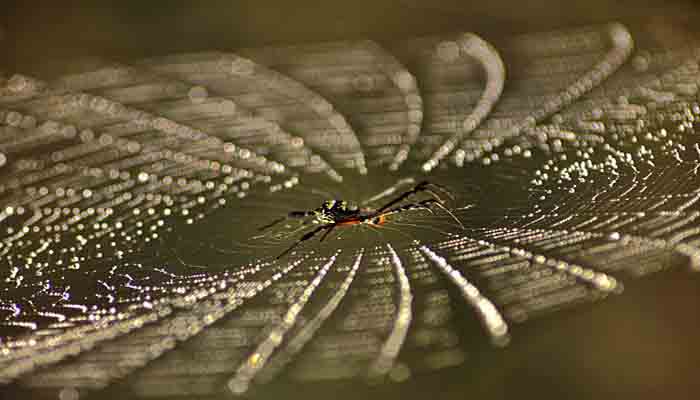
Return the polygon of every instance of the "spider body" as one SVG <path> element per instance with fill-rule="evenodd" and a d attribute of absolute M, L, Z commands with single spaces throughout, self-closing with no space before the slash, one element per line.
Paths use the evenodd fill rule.
<path fill-rule="evenodd" d="M 382 224 L 385 220 L 383 215 L 379 218 L 373 218 L 375 210 L 368 208 L 361 208 L 346 201 L 342 200 L 329 200 L 324 202 L 322 206 L 313 211 L 317 220 L 322 223 L 328 223 L 340 225 L 353 225 L 363 223 Z"/>
<path fill-rule="evenodd" d="M 355 206 L 350 206 L 349 203 L 343 200 L 329 200 L 324 202 L 322 206 L 315 210 L 319 219 L 329 223 L 338 222 L 344 219 L 359 217 L 361 213 L 360 209 Z"/>
<path fill-rule="evenodd" d="M 452 198 L 451 194 L 446 188 L 427 181 L 423 181 L 410 190 L 401 194 L 396 198 L 377 209 L 359 207 L 351 204 L 344 200 L 327 200 L 318 208 L 308 211 L 292 211 L 286 216 L 277 219 L 258 229 L 263 230 L 271 227 L 287 219 L 297 219 L 310 218 L 301 224 L 304 225 L 312 223 L 321 225 L 306 233 L 291 246 L 279 255 L 277 259 L 281 258 L 302 242 L 311 238 L 321 231 L 325 231 L 320 240 L 322 242 L 335 227 L 356 225 L 360 224 L 381 225 L 388 221 L 386 216 L 414 209 L 430 209 L 429 205 L 437 205 L 454 217 L 444 206 L 444 202 L 433 189 L 437 189 Z M 408 203 L 400 206 L 395 206 L 409 197 L 422 192 L 428 193 L 431 197 L 421 201 Z"/>

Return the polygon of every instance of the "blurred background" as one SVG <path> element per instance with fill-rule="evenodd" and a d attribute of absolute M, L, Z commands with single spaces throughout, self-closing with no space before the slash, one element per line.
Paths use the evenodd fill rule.
<path fill-rule="evenodd" d="M 123 61 L 175 53 L 281 45 L 368 38 L 383 43 L 427 35 L 466 31 L 478 33 L 485 41 L 518 33 L 531 33 L 616 21 L 624 23 L 633 34 L 652 27 L 658 45 L 668 44 L 700 34 L 700 6 L 695 1 L 609 0 L 564 1 L 546 0 L 515 1 L 503 0 L 480 1 L 358 0 L 353 2 L 297 0 L 217 1 L 61 1 L 5 0 L 0 7 L 0 73 L 51 76 L 47 61 L 60 63 L 87 56 Z M 626 282 L 624 294 L 600 302 L 545 316 L 516 327 L 509 347 L 496 348 L 484 343 L 471 347 L 462 365 L 415 375 L 405 382 L 371 386 L 343 380 L 273 386 L 259 396 L 263 398 L 321 399 L 331 396 L 337 399 L 370 398 L 374 399 L 471 398 L 482 399 L 528 398 L 551 399 L 672 399 L 695 398 L 700 390 L 697 374 L 700 357 L 700 320 L 697 313 L 700 302 L 700 277 L 680 267 Z M 55 395 L 9 386 L 0 390 L 5 399 L 56 398 Z M 125 398 L 118 388 L 93 397 Z"/>
<path fill-rule="evenodd" d="M 507 0 L 483 2 L 439 1 L 428 4 L 417 0 L 340 2 L 304 0 L 292 3 L 278 0 L 248 1 L 208 1 L 204 5 L 185 1 L 156 1 L 145 4 L 138 1 L 108 1 L 97 3 L 86 1 L 46 2 L 29 0 L 4 2 L 2 17 L 5 39 L 3 45 L 6 68 L 37 66 L 38 60 L 81 56 L 138 57 L 206 49 L 230 49 L 278 44 L 292 44 L 351 39 L 395 40 L 446 32 L 465 31 L 477 32 L 484 38 L 513 33 L 534 32 L 620 20 L 631 27 L 653 24 L 663 25 L 668 34 L 693 30 L 698 12 L 695 2 L 691 0 L 656 1 L 652 0 L 590 1 L 561 2 L 552 0 L 536 0 L 523 3 Z"/>

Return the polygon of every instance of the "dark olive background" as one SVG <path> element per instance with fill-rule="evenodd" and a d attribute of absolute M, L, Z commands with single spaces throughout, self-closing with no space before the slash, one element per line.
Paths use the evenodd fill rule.
<path fill-rule="evenodd" d="M 3 55 L 5 68 L 20 67 L 37 67 L 41 60 L 85 55 L 113 57 L 134 57 L 206 49 L 233 49 L 243 46 L 258 46 L 270 44 L 312 42 L 354 38 L 361 39 L 389 40 L 431 33 L 464 30 L 478 33 L 486 38 L 507 33 L 535 31 L 619 20 L 630 25 L 642 25 L 652 22 L 663 22 L 675 30 L 698 29 L 697 18 L 700 14 L 700 5 L 694 0 L 505 0 L 471 1 L 449 0 L 426 1 L 416 0 L 357 0 L 353 1 L 287 0 L 142 1 L 136 0 L 78 1 L 3 0 L 0 10 L 0 23 L 4 27 Z"/>
<path fill-rule="evenodd" d="M 177 52 L 215 49 L 360 38 L 384 41 L 440 32 L 473 31 L 487 38 L 514 32 L 530 32 L 617 20 L 637 31 L 649 23 L 664 27 L 668 34 L 660 40 L 673 41 L 676 33 L 700 31 L 700 4 L 693 1 L 513 0 L 466 1 L 364 0 L 341 2 L 301 0 L 213 1 L 100 1 L 3 1 L 0 5 L 0 71 L 51 74 L 45 70 L 46 60 L 69 59 L 87 55 L 123 59 Z M 679 268 L 637 280 L 628 280 L 624 294 L 593 305 L 579 307 L 514 327 L 512 345 L 500 350 L 484 345 L 469 353 L 465 365 L 415 377 L 405 383 L 373 387 L 355 382 L 334 382 L 317 385 L 276 386 L 260 394 L 262 398 L 311 399 L 425 399 L 499 398 L 584 399 L 696 399 L 700 390 L 700 276 Z M 0 391 L 0 398 L 27 398 L 30 394 Z M 99 398 L 126 398 L 114 389 Z"/>

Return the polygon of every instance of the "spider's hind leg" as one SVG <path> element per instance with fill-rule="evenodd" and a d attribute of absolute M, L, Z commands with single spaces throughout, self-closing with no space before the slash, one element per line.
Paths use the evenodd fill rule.
<path fill-rule="evenodd" d="M 445 201 L 432 189 L 437 189 L 441 193 L 447 197 L 452 201 L 454 201 L 455 197 L 453 193 L 446 187 L 442 185 L 428 181 L 422 181 L 416 185 L 414 189 L 417 192 L 424 191 L 429 193 L 437 199 L 442 203 Z"/>
<path fill-rule="evenodd" d="M 465 229 L 462 223 L 448 208 L 444 206 L 442 201 L 437 198 L 432 198 L 413 203 L 408 204 L 390 209 L 381 213 L 384 216 L 414 209 L 426 209 L 432 213 L 433 211 L 431 207 L 433 205 L 439 208 L 451 217 L 457 224 L 457 225 L 463 229 Z"/>
<path fill-rule="evenodd" d="M 434 189 L 435 189 L 447 196 L 450 200 L 454 200 L 454 197 L 450 191 L 446 187 L 427 181 L 421 181 L 411 189 L 403 193 L 377 210 L 378 215 L 404 200 L 420 192 L 425 192 L 429 194 L 440 203 L 444 205 L 445 201 Z"/>
<path fill-rule="evenodd" d="M 436 199 L 427 199 L 419 202 L 406 204 L 402 206 L 399 206 L 385 211 L 380 215 L 386 216 L 399 213 L 410 210 L 419 209 L 423 209 L 428 211 L 432 213 L 434 211 L 430 207 L 430 205 L 435 204 L 439 204 L 439 201 Z"/>

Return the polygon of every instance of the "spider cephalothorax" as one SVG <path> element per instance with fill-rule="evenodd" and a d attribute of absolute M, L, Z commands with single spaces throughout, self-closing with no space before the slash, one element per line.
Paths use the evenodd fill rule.
<path fill-rule="evenodd" d="M 356 205 L 352 205 L 346 201 L 342 200 L 329 200 L 324 202 L 322 206 L 313 211 L 319 219 L 324 222 L 331 223 L 335 222 L 344 218 L 348 218 L 356 216 L 362 212 Z"/>
<path fill-rule="evenodd" d="M 277 258 L 284 256 L 302 242 L 311 238 L 321 231 L 326 230 L 320 239 L 322 242 L 335 227 L 360 224 L 379 225 L 384 224 L 388 215 L 394 214 L 413 209 L 430 209 L 429 205 L 436 205 L 449 213 L 444 206 L 444 200 L 432 189 L 437 189 L 452 199 L 451 193 L 444 187 L 427 181 L 423 181 L 401 195 L 377 209 L 363 208 L 353 205 L 343 200 L 327 200 L 319 207 L 313 210 L 305 211 L 292 211 L 285 217 L 279 218 L 260 228 L 262 230 L 269 228 L 289 218 L 299 219 L 304 218 L 310 218 L 303 224 L 319 224 L 321 225 L 306 233 L 291 246 L 280 254 Z M 397 204 L 420 192 L 428 193 L 431 197 L 427 199 L 398 206 Z"/>

